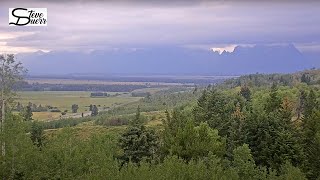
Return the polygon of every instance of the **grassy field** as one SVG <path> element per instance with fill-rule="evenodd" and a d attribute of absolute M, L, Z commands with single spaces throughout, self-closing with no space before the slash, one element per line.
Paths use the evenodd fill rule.
<path fill-rule="evenodd" d="M 26 91 L 22 92 L 18 92 L 18 97 L 16 101 L 26 105 L 30 102 L 36 104 L 38 107 L 40 104 L 43 106 L 49 105 L 55 107 L 56 107 L 62 111 L 67 110 L 71 113 L 71 108 L 72 104 L 78 104 L 79 106 L 78 113 L 84 113 L 89 112 L 89 105 L 94 104 L 98 106 L 101 110 L 105 107 L 111 107 L 126 104 L 131 102 L 138 101 L 141 97 L 131 97 L 130 94 L 122 93 L 118 93 L 121 95 L 114 97 L 103 97 L 99 98 L 95 97 L 94 98 L 90 97 L 90 92 L 76 91 Z M 37 120 L 51 120 L 56 119 L 60 117 L 61 113 L 47 112 L 34 112 L 33 118 Z M 112 92 L 109 94 L 116 94 L 116 92 Z"/>

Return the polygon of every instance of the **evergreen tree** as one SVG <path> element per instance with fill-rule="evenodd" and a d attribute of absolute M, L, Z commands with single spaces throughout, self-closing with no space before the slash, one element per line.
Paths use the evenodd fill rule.
<path fill-rule="evenodd" d="M 235 112 L 232 114 L 232 118 L 230 127 L 228 131 L 227 146 L 227 156 L 231 157 L 232 155 L 233 150 L 237 147 L 243 144 L 244 133 L 243 130 L 243 125 L 245 120 L 245 116 L 243 112 L 241 111 L 240 106 L 241 105 L 237 104 Z"/>
<path fill-rule="evenodd" d="M 297 107 L 296 112 L 297 110 L 297 120 L 300 120 L 301 118 L 301 114 L 303 114 L 305 110 L 307 95 L 305 91 L 301 90 L 303 91 L 300 91 L 298 104 Z"/>
<path fill-rule="evenodd" d="M 240 95 L 244 97 L 246 100 L 247 101 L 251 101 L 251 92 L 248 86 L 242 86 L 240 91 Z"/>
<path fill-rule="evenodd" d="M 307 115 L 304 119 L 303 117 L 302 126 L 302 136 L 303 134 L 302 141 L 304 149 L 304 153 L 306 154 L 307 160 L 305 167 L 305 168 L 308 173 L 308 177 L 312 178 L 310 179 L 315 179 L 320 177 L 320 164 L 319 166 L 320 158 L 319 154 L 320 150 L 320 111 L 313 111 L 312 115 Z"/>
<path fill-rule="evenodd" d="M 274 82 L 271 88 L 271 92 L 270 90 L 269 96 L 265 105 L 265 109 L 267 113 L 269 113 L 280 109 L 281 107 L 282 100 L 281 99 L 279 96 L 277 91 L 278 89 L 277 85 Z"/>
<path fill-rule="evenodd" d="M 256 165 L 251 153 L 249 146 L 247 144 L 243 144 L 245 145 L 240 146 L 233 150 L 233 155 L 234 159 L 232 163 L 235 168 L 236 169 L 239 176 L 239 179 L 247 180 L 250 179 L 259 179 L 256 177 L 260 174 L 258 174 L 258 170 L 256 169 Z"/>
<path fill-rule="evenodd" d="M 31 128 L 31 139 L 34 145 L 35 145 L 40 148 L 43 146 L 44 142 L 44 133 L 42 125 L 36 122 L 33 122 Z"/>
<path fill-rule="evenodd" d="M 29 121 L 34 120 L 32 118 L 33 114 L 32 111 L 31 106 L 27 105 L 29 106 L 26 106 L 24 110 L 21 114 L 21 116 L 22 116 L 24 121 Z"/>
<path fill-rule="evenodd" d="M 307 118 L 311 116 L 314 110 L 318 109 L 318 107 L 317 98 L 313 89 L 311 89 L 308 95 L 305 99 L 305 102 L 303 112 L 304 117 Z"/>
<path fill-rule="evenodd" d="M 188 161 L 194 158 L 194 159 L 206 157 L 210 152 L 220 157 L 224 155 L 225 151 L 225 140 L 218 135 L 218 131 L 210 128 L 207 123 L 202 123 L 198 126 L 194 126 L 193 120 L 185 120 L 188 118 L 181 115 L 179 111 L 175 110 L 171 118 L 170 115 L 164 124 L 165 128 L 163 132 L 163 141 L 162 148 L 163 152 L 172 154 L 182 158 Z"/>
<path fill-rule="evenodd" d="M 77 113 L 77 112 L 79 108 L 80 107 L 76 104 L 73 104 L 71 108 L 72 108 L 72 113 Z"/>
<path fill-rule="evenodd" d="M 126 131 L 126 132 L 122 134 L 121 138 L 119 140 L 119 144 L 122 150 L 123 150 L 123 154 L 118 159 L 122 160 L 122 164 L 128 163 L 130 161 L 134 163 L 139 163 L 144 159 L 150 162 L 151 160 L 155 158 L 159 147 L 158 138 L 153 130 L 146 129 L 144 126 L 136 127 L 138 126 L 129 126 Z"/>
<path fill-rule="evenodd" d="M 301 164 L 303 160 L 303 155 L 302 148 L 295 133 L 292 129 L 287 123 L 289 121 L 284 121 L 279 113 L 273 113 L 265 114 L 261 112 L 256 112 L 249 117 L 245 122 L 245 143 L 248 144 L 252 152 L 255 162 L 260 166 L 264 166 L 275 170 L 279 170 L 282 164 L 288 161 L 296 165 Z"/>
<path fill-rule="evenodd" d="M 222 136 L 226 136 L 228 134 L 228 130 L 230 126 L 231 120 L 231 116 L 235 109 L 235 105 L 234 100 L 228 97 L 215 89 L 213 89 L 209 91 L 208 90 L 204 91 L 201 97 L 198 99 L 197 106 L 195 106 L 193 112 L 194 118 L 196 123 L 199 124 L 202 122 L 207 122 L 210 127 L 218 130 L 220 135 Z"/>
<path fill-rule="evenodd" d="M 23 106 L 19 101 L 17 104 L 16 110 L 20 112 L 23 110 Z"/>
<path fill-rule="evenodd" d="M 98 114 L 98 109 L 96 105 L 93 105 L 92 109 L 91 116 L 97 116 Z"/>
<path fill-rule="evenodd" d="M 301 77 L 301 82 L 308 84 L 310 84 L 311 80 L 310 76 L 308 74 L 304 73 Z"/>

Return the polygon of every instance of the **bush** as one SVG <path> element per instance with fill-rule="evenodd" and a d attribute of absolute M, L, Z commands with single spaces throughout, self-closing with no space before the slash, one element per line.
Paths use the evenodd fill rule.
<path fill-rule="evenodd" d="M 61 110 L 57 109 L 51 109 L 50 112 L 61 112 Z"/>

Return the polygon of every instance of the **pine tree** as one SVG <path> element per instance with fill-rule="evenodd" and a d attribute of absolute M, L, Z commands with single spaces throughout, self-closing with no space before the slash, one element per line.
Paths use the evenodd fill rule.
<path fill-rule="evenodd" d="M 228 129 L 227 147 L 227 156 L 231 157 L 232 156 L 232 152 L 234 149 L 242 144 L 243 144 L 243 125 L 245 120 L 245 116 L 243 112 L 241 111 L 240 106 L 241 105 L 237 104 L 235 112 L 232 114 L 232 118 L 229 130 Z"/>
<path fill-rule="evenodd" d="M 43 146 L 44 142 L 44 133 L 43 128 L 39 123 L 35 122 L 32 123 L 31 132 L 31 137 L 30 137 L 34 145 L 35 145 L 40 148 Z"/>
<path fill-rule="evenodd" d="M 300 120 L 301 119 L 301 115 L 304 113 L 305 109 L 305 107 L 307 96 L 306 92 L 302 90 L 301 92 L 300 90 L 298 105 L 296 109 L 297 115 L 297 120 Z"/>
<path fill-rule="evenodd" d="M 143 125 L 144 121 L 143 123 L 143 120 L 141 116 L 140 107 L 139 105 L 136 111 L 135 118 L 131 121 L 131 125 L 134 126 L 138 127 Z"/>
<path fill-rule="evenodd" d="M 267 103 L 265 105 L 265 109 L 267 113 L 269 113 L 280 109 L 281 107 L 282 100 L 281 99 L 279 96 L 277 91 L 278 89 L 277 85 L 274 82 L 271 88 L 271 92 L 270 90 L 269 96 L 267 100 Z"/>
<path fill-rule="evenodd" d="M 73 104 L 71 108 L 72 108 L 72 113 L 77 113 L 79 106 L 77 104 Z"/>
<path fill-rule="evenodd" d="M 96 105 L 93 105 L 92 109 L 91 116 L 97 116 L 98 114 L 98 109 Z"/>
<path fill-rule="evenodd" d="M 240 91 L 240 95 L 244 97 L 246 100 L 247 101 L 251 101 L 251 92 L 248 86 L 242 86 Z"/>
<path fill-rule="evenodd" d="M 305 73 L 301 76 L 301 82 L 308 84 L 310 84 L 311 80 L 310 76 Z"/>
<path fill-rule="evenodd" d="M 27 105 L 29 106 L 26 106 L 24 110 L 21 114 L 21 116 L 22 116 L 24 121 L 29 121 L 34 120 L 32 118 L 33 114 L 32 111 L 31 106 Z"/>
<path fill-rule="evenodd" d="M 123 155 L 119 157 L 122 161 L 122 165 L 129 162 L 130 161 L 138 164 L 144 159 L 148 161 L 150 161 L 155 158 L 156 154 L 158 153 L 159 145 L 158 138 L 155 133 L 154 130 L 150 130 L 146 128 L 143 124 L 142 117 L 141 119 L 140 112 L 140 108 L 138 105 L 137 111 L 135 117 L 131 122 L 126 130 L 126 131 L 121 137 L 119 140 L 120 147 L 121 147 L 123 151 Z"/>

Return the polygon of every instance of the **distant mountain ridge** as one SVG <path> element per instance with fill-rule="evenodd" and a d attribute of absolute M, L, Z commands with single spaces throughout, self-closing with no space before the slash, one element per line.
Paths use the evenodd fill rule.
<path fill-rule="evenodd" d="M 251 47 L 239 46 L 235 47 L 234 52 L 227 52 L 225 51 L 220 54 L 211 50 L 194 49 L 178 47 L 152 47 L 144 49 L 136 49 L 132 50 L 124 49 L 100 51 L 84 52 L 53 51 L 47 53 L 39 51 L 34 53 L 17 54 L 18 60 L 22 61 L 30 73 L 45 74 L 93 73 L 103 73 L 107 74 L 118 73 L 124 73 L 128 74 L 132 73 L 155 74 L 190 74 L 231 75 L 237 75 L 254 73 L 258 72 L 263 73 L 288 73 L 302 70 L 314 67 L 320 67 L 320 60 L 318 55 L 310 55 L 301 53 L 293 44 L 286 45 L 256 45 Z"/>

